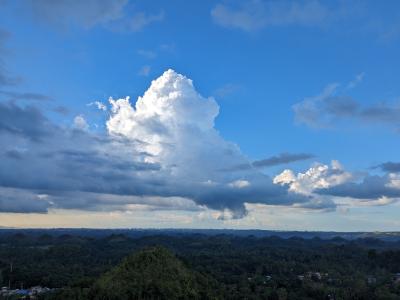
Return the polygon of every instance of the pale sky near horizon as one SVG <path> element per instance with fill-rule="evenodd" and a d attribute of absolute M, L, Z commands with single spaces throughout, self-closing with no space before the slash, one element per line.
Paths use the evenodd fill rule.
<path fill-rule="evenodd" d="M 0 227 L 189 228 L 252 228 L 287 230 L 400 231 L 400 20 L 400 2 L 354 1 L 285 0 L 221 1 L 39 0 L 4 1 L 0 2 Z"/>

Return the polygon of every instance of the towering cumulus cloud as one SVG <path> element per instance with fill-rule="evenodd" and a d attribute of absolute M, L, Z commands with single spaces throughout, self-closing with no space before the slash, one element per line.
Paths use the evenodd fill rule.
<path fill-rule="evenodd" d="M 148 154 L 145 161 L 160 164 L 165 168 L 169 168 L 172 176 L 189 177 L 193 180 L 208 182 L 219 175 L 218 168 L 240 161 L 245 161 L 236 145 L 223 140 L 214 128 L 214 121 L 219 111 L 218 105 L 213 98 L 204 98 L 196 92 L 191 80 L 171 70 L 167 70 L 163 75 L 153 82 L 142 98 L 140 96 L 133 108 L 128 98 L 116 100 L 110 99 L 112 115 L 107 122 L 108 133 L 112 136 L 122 136 L 132 141 L 140 141 L 138 147 L 141 152 Z"/>
<path fill-rule="evenodd" d="M 289 195 L 286 189 L 273 184 L 269 177 L 253 170 L 244 172 L 240 174 L 231 174 L 221 171 L 225 168 L 248 162 L 236 145 L 224 140 L 214 128 L 214 121 L 219 112 L 219 107 L 213 98 L 204 98 L 195 89 L 191 80 L 179 74 L 172 70 L 168 70 L 160 77 L 152 82 L 151 86 L 133 107 L 128 98 L 116 100 L 110 99 L 112 115 L 107 123 L 107 128 L 110 135 L 116 137 L 123 137 L 131 141 L 141 141 L 138 145 L 139 152 L 146 153 L 145 162 L 158 164 L 163 167 L 161 173 L 166 172 L 170 190 L 180 189 L 173 192 L 174 196 L 182 196 L 195 200 L 198 204 L 221 210 L 227 209 L 231 211 L 235 217 L 240 217 L 245 213 L 244 202 L 280 203 L 285 205 L 292 202 L 305 200 L 297 196 Z"/>
<path fill-rule="evenodd" d="M 213 98 L 206 99 L 197 93 L 193 86 L 192 81 L 172 70 L 168 70 L 163 75 L 153 82 L 150 87 L 145 93 L 143 97 L 139 97 L 134 109 L 129 101 L 129 97 L 117 100 L 109 99 L 112 106 L 112 115 L 107 124 L 108 131 L 112 135 L 122 135 L 130 139 L 145 141 L 148 145 L 143 149 L 154 155 L 163 160 L 177 150 L 187 152 L 188 149 L 183 149 L 181 147 L 187 148 L 192 141 L 188 141 L 195 135 L 200 135 L 215 140 L 217 136 L 214 128 L 214 120 L 220 110 Z M 171 147 L 166 144 L 173 144 L 174 152 Z M 194 148 L 198 148 L 201 144 L 196 144 Z"/>
<path fill-rule="evenodd" d="M 5 112 L 9 116 L 7 123 L 0 126 L 2 167 L 0 171 L 0 192 L 3 197 L 0 203 L 0 211 L 16 212 L 43 211 L 53 208 L 92 210 L 129 210 L 132 204 L 146 205 L 154 209 L 176 209 L 199 210 L 208 208 L 221 211 L 223 217 L 241 218 L 246 214 L 246 203 L 253 203 L 313 207 L 313 195 L 300 193 L 281 183 L 274 183 L 271 178 L 254 167 L 232 172 L 225 171 L 240 165 L 250 164 L 237 145 L 223 139 L 214 127 L 214 122 L 219 112 L 219 106 L 213 98 L 204 98 L 195 89 L 191 80 L 169 69 L 151 84 L 150 88 L 133 105 L 128 98 L 115 100 L 110 98 L 110 114 L 106 124 L 107 132 L 101 133 L 90 131 L 90 121 L 84 127 L 73 125 L 69 128 L 62 127 L 54 123 L 36 108 L 16 106 L 13 102 L 0 104 L 0 115 Z M 35 120 L 35 131 L 28 130 L 30 120 Z M 23 202 L 17 195 L 26 195 Z M 22 208 L 18 209 L 19 200 Z"/>

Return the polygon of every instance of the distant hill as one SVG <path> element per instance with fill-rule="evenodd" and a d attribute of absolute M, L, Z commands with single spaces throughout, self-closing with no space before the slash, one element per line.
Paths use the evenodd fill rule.
<path fill-rule="evenodd" d="M 242 237 L 253 236 L 258 238 L 275 236 L 286 239 L 296 237 L 307 239 L 318 238 L 327 240 L 337 237 L 343 238 L 347 240 L 354 240 L 358 239 L 371 238 L 395 242 L 400 240 L 400 232 L 361 232 L 309 231 L 285 231 L 263 230 L 246 230 L 224 229 L 89 229 L 85 228 L 79 229 L 70 229 L 66 228 L 60 229 L 4 229 L 0 228 L 0 237 L 7 235 L 25 234 L 30 236 L 49 235 L 59 237 L 66 239 L 69 236 L 75 236 L 100 238 L 112 235 L 115 240 L 120 239 L 122 235 L 133 238 L 138 238 L 147 236 L 164 235 L 173 236 L 202 235 L 208 236 L 229 235 Z"/>
<path fill-rule="evenodd" d="M 116 267 L 102 276 L 94 285 L 90 293 L 90 299 L 106 299 L 110 300 L 127 299 L 212 299 L 215 292 L 210 290 L 209 279 L 189 269 L 167 249 L 160 247 L 153 247 L 139 252 L 126 258 Z"/>

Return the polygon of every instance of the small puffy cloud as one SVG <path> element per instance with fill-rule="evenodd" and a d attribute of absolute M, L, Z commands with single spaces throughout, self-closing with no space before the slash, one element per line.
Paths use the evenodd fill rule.
<path fill-rule="evenodd" d="M 95 102 L 91 102 L 86 105 L 90 106 L 94 106 L 98 109 L 102 111 L 107 111 L 107 106 L 103 103 L 99 101 L 93 101 Z"/>
<path fill-rule="evenodd" d="M 235 181 L 234 181 L 230 183 L 229 184 L 230 187 L 241 189 L 241 188 L 245 188 L 250 186 L 250 182 L 246 180 L 237 180 Z"/>
<path fill-rule="evenodd" d="M 395 174 L 391 173 L 389 174 L 388 175 L 388 183 L 386 183 L 386 186 L 391 188 L 400 189 L 400 174 Z"/>
<path fill-rule="evenodd" d="M 277 184 L 288 185 L 296 181 L 296 176 L 293 171 L 289 169 L 286 169 L 274 177 L 274 183 Z"/>
<path fill-rule="evenodd" d="M 272 1 L 252 0 L 252 1 L 218 4 L 211 10 L 211 15 L 215 23 L 225 27 L 240 29 L 246 31 L 252 31 L 271 26 L 281 26 L 298 25 L 307 26 L 320 24 L 328 19 L 329 15 L 329 9 L 323 5 L 320 1 Z"/>
<path fill-rule="evenodd" d="M 89 126 L 86 120 L 83 115 L 79 115 L 75 117 L 73 121 L 73 124 L 76 129 L 85 130 L 86 130 L 90 127 Z"/>

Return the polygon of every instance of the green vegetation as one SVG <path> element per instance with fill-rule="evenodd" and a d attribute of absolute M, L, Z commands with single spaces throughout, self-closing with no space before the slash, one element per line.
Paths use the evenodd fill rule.
<path fill-rule="evenodd" d="M 164 235 L 131 238 L 121 234 L 95 238 L 81 237 L 76 235 L 58 236 L 32 236 L 19 234 L 0 238 L 0 278 L 4 287 L 10 280 L 13 287 L 41 285 L 61 289 L 48 295 L 47 299 L 244 299 L 292 300 L 319 299 L 381 299 L 400 299 L 400 281 L 394 275 L 400 271 L 400 242 L 386 242 L 374 239 L 360 239 L 353 241 L 336 238 L 328 240 L 314 239 L 266 237 L 261 238 L 226 235 L 211 236 L 196 234 L 170 236 Z M 9 270 L 13 263 L 13 272 Z"/>
<path fill-rule="evenodd" d="M 123 299 L 198 299 L 211 298 L 213 291 L 206 291 L 211 287 L 207 284 L 210 280 L 194 272 L 189 269 L 169 251 L 164 248 L 156 247 L 142 251 L 127 258 L 119 265 L 101 277 L 93 286 L 90 297 L 93 299 L 108 299 L 112 300 Z"/>

